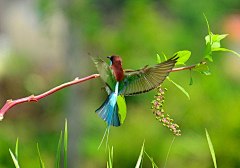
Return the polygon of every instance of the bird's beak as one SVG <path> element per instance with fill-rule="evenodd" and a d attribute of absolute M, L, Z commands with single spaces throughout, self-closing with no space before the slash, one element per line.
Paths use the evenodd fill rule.
<path fill-rule="evenodd" d="M 111 57 L 112 56 L 108 56 L 106 57 L 110 59 Z"/>

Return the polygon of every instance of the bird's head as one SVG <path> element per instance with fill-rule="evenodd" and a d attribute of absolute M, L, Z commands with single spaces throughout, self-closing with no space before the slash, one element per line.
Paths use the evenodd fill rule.
<path fill-rule="evenodd" d="M 122 66 L 122 60 L 120 56 L 116 55 L 111 55 L 113 56 L 107 56 L 107 59 L 108 57 L 111 61 L 110 66 L 113 65 L 118 65 Z"/>

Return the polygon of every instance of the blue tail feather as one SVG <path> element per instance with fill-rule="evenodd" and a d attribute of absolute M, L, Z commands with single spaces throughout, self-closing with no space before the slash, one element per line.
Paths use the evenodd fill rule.
<path fill-rule="evenodd" d="M 103 141 L 106 134 L 107 132 L 106 148 L 107 146 L 108 138 L 110 127 L 111 125 L 116 127 L 120 126 L 120 122 L 118 114 L 118 107 L 117 102 L 118 88 L 119 84 L 118 81 L 115 88 L 115 92 L 111 92 L 108 96 L 104 103 L 95 111 L 99 116 L 103 120 L 107 123 L 107 127 L 101 142 L 98 148 L 99 149 Z"/>
<path fill-rule="evenodd" d="M 118 114 L 118 112 L 117 97 L 114 92 L 112 92 L 107 98 L 103 104 L 102 104 L 100 108 L 99 108 L 95 111 L 99 116 L 103 120 L 107 123 L 107 126 L 111 126 L 110 125 L 118 127 L 119 125 L 120 127 L 120 122 Z"/>

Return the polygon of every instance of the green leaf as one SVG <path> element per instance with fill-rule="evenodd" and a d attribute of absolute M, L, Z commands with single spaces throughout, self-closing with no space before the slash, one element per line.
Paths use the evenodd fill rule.
<path fill-rule="evenodd" d="M 176 57 L 179 57 L 177 61 L 176 65 L 183 64 L 190 58 L 191 54 L 191 52 L 187 50 L 182 50 L 184 51 L 179 51 L 173 55 L 176 55 Z"/>
<path fill-rule="evenodd" d="M 205 50 L 205 54 L 204 58 L 205 58 L 209 59 L 212 63 L 213 62 L 212 55 L 212 51 L 210 42 L 209 41 L 206 45 Z"/>
<path fill-rule="evenodd" d="M 211 51 L 227 51 L 231 52 L 235 54 L 239 57 L 240 57 L 240 54 L 239 54 L 236 52 L 235 51 L 223 48 L 216 48 Z"/>
<path fill-rule="evenodd" d="M 210 71 L 205 71 L 200 73 L 207 75 L 211 75 Z"/>
<path fill-rule="evenodd" d="M 161 59 L 159 55 L 157 53 L 157 63 L 161 63 Z"/>
<path fill-rule="evenodd" d="M 220 42 L 218 40 L 219 34 L 215 34 L 213 35 L 212 33 L 212 43 L 216 42 Z"/>
<path fill-rule="evenodd" d="M 167 60 L 167 59 L 166 55 L 162 52 L 165 59 L 166 62 Z"/>
<path fill-rule="evenodd" d="M 216 40 L 214 38 L 215 41 L 214 42 L 220 41 L 226 37 L 227 36 L 229 35 L 227 34 L 221 34 L 220 36 L 219 34 Z"/>
<path fill-rule="evenodd" d="M 205 38 L 206 42 L 206 44 L 209 43 L 211 44 L 211 48 L 220 48 L 221 44 L 220 46 L 220 41 L 225 38 L 228 34 L 223 34 L 221 35 L 217 34 L 215 35 L 211 35 L 212 39 L 212 45 L 210 42 L 209 36 L 208 34 Z"/>
<path fill-rule="evenodd" d="M 111 156 L 111 162 L 113 166 L 113 147 L 112 145 Z"/>
<path fill-rule="evenodd" d="M 189 86 L 193 85 L 193 80 L 191 76 L 190 81 L 189 85 L 191 85 Z"/>
<path fill-rule="evenodd" d="M 212 44 L 210 42 L 210 38 L 209 37 L 211 36 L 208 35 L 206 36 L 205 37 L 206 44 L 208 43 Z"/>
<path fill-rule="evenodd" d="M 211 47 L 212 50 L 216 48 L 220 48 L 221 46 L 220 41 L 228 35 L 229 34 L 225 34 L 221 35 L 218 34 L 214 35 L 213 34 L 212 39 L 213 43 Z"/>
<path fill-rule="evenodd" d="M 120 114 L 120 122 L 122 125 L 126 117 L 127 109 L 127 108 L 124 96 L 123 95 L 119 95 L 118 97 L 117 95 L 117 104 L 119 109 L 118 113 Z"/>
<path fill-rule="evenodd" d="M 200 72 L 203 71 L 208 71 L 209 69 L 207 65 L 199 63 L 200 64 L 197 64 L 193 70 L 200 71 Z"/>
<path fill-rule="evenodd" d="M 187 91 L 182 87 L 176 83 L 172 81 L 168 76 L 167 79 L 180 89 L 188 98 L 190 101 L 190 97 L 188 93 L 189 92 L 185 92 Z"/>
<path fill-rule="evenodd" d="M 65 124 L 64 139 L 64 168 L 67 168 L 67 139 L 68 135 L 67 126 L 67 119 L 65 119 Z"/>
<path fill-rule="evenodd" d="M 10 153 L 13 160 L 14 164 L 16 168 L 20 168 L 18 161 L 18 138 L 17 138 L 15 150 L 15 157 L 14 155 L 10 149 L 9 150 Z"/>
<path fill-rule="evenodd" d="M 190 83 L 189 84 L 190 86 L 193 85 L 193 80 L 191 74 L 190 75 Z M 191 71 L 191 70 L 190 69 L 190 71 Z"/>
<path fill-rule="evenodd" d="M 10 148 L 9 151 L 11 155 L 13 161 L 16 168 L 20 168 L 20 167 L 16 158 L 12 152 Z"/>
<path fill-rule="evenodd" d="M 213 146 L 209 135 L 206 128 L 205 127 L 206 135 L 207 139 L 210 150 L 212 157 L 214 165 L 215 168 L 217 168 L 216 158 Z"/>
<path fill-rule="evenodd" d="M 15 150 L 15 155 L 17 162 L 18 160 L 18 138 L 17 138 Z"/>
<path fill-rule="evenodd" d="M 207 24 L 209 36 L 210 37 L 209 40 L 210 45 L 212 42 L 212 38 L 209 24 L 207 18 L 203 12 L 203 14 L 204 16 Z"/>
<path fill-rule="evenodd" d="M 113 168 L 113 145 L 110 153 L 110 150 L 108 146 L 109 152 L 109 167 L 107 163 L 107 167 L 112 168 Z"/>
<path fill-rule="evenodd" d="M 211 51 L 212 50 L 216 48 L 220 48 L 221 47 L 220 42 L 214 42 L 211 47 Z"/>
<path fill-rule="evenodd" d="M 164 168 L 166 168 L 166 166 L 169 154 L 174 141 L 175 137 L 173 137 L 173 139 L 169 148 L 167 156 L 165 161 Z"/>
<path fill-rule="evenodd" d="M 201 63 L 197 64 L 193 70 L 194 70 L 206 75 L 210 75 L 211 74 L 207 65 L 206 64 L 202 64 Z"/>
<path fill-rule="evenodd" d="M 140 168 L 140 165 L 142 168 L 143 157 L 144 145 L 144 141 L 143 143 L 139 157 L 136 165 L 135 168 Z"/>
<path fill-rule="evenodd" d="M 38 144 L 37 145 L 38 154 L 39 156 L 40 168 L 45 168 L 43 161 L 42 161 L 39 149 Z"/>
<path fill-rule="evenodd" d="M 153 168 L 155 167 L 158 168 L 157 166 L 151 157 L 147 154 L 145 150 L 144 151 L 144 152 L 147 156 L 151 162 L 153 166 Z"/>
<path fill-rule="evenodd" d="M 62 130 L 60 136 L 60 137 L 57 150 L 56 160 L 55 164 L 55 168 L 59 168 L 60 160 L 61 147 L 62 137 Z"/>

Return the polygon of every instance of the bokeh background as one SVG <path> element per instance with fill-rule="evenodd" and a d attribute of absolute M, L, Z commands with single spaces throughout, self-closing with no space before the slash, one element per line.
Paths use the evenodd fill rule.
<path fill-rule="evenodd" d="M 65 82 L 71 81 L 76 77 L 83 77 L 96 73 L 96 69 L 87 52 L 94 56 L 98 56 L 108 61 L 106 56 L 116 54 L 122 56 L 124 69 L 137 69 L 147 64 L 152 65 L 156 63 L 156 55 L 164 53 L 169 57 L 180 50 L 190 50 L 192 55 L 187 65 L 195 64 L 201 61 L 204 55 L 205 42 L 204 37 L 208 34 L 206 22 L 203 13 L 207 16 L 212 32 L 216 34 L 230 34 L 222 43 L 223 47 L 228 48 L 240 53 L 240 0 L 203 0 L 199 1 L 179 0 L 160 1 L 160 0 L 117 1 L 101 0 L 0 0 L 0 106 L 2 107 L 7 99 L 16 99 L 28 96 L 32 94 L 37 95 Z M 240 167 L 240 88 L 240 58 L 230 52 L 214 52 L 213 57 L 214 63 L 208 62 L 211 73 L 210 77 L 192 71 L 193 85 L 189 86 L 190 79 L 188 71 L 175 72 L 170 74 L 171 79 L 185 88 L 190 95 L 190 100 L 170 82 L 165 81 L 162 87 L 168 88 L 164 108 L 165 112 L 171 115 L 182 131 L 182 137 L 176 137 L 168 157 L 167 167 L 184 167 L 204 168 L 213 167 L 212 161 L 205 134 L 205 128 L 208 129 L 215 151 L 219 167 Z M 101 88 L 103 84 L 101 80 L 97 78 L 66 88 L 35 103 L 26 103 L 18 105 L 9 110 L 4 119 L 0 124 L 0 168 L 14 167 L 8 148 L 14 149 L 17 138 L 19 138 L 19 162 L 21 167 L 38 168 L 39 164 L 37 149 L 38 142 L 41 154 L 46 167 L 53 167 L 55 163 L 55 158 L 60 131 L 64 129 L 64 118 L 68 119 L 69 136 L 68 141 L 68 164 L 69 168 L 82 167 L 106 167 L 108 155 L 105 151 L 105 142 L 99 150 L 97 149 L 105 130 L 105 124 L 94 112 L 103 102 L 107 95 Z M 135 167 L 144 140 L 147 153 L 153 158 L 159 167 L 163 167 L 174 135 L 157 121 L 151 111 L 151 104 L 155 91 L 146 94 L 126 98 L 128 111 L 125 123 L 119 128 L 110 128 L 109 143 L 114 149 L 114 168 Z M 151 162 L 145 157 L 143 167 L 151 167 Z"/>

